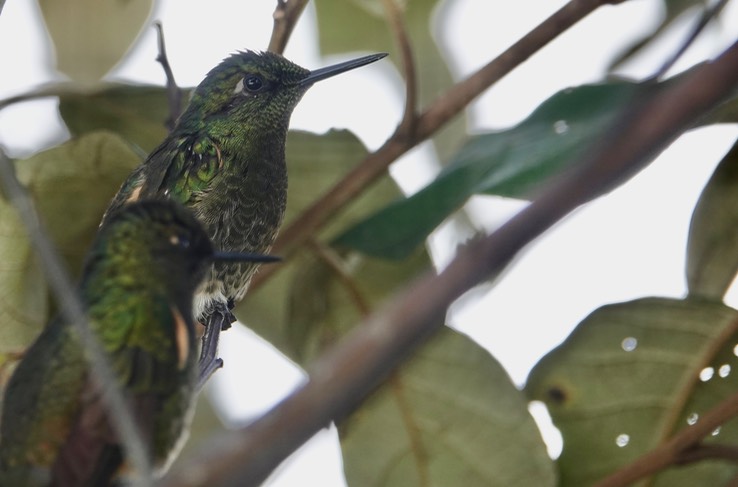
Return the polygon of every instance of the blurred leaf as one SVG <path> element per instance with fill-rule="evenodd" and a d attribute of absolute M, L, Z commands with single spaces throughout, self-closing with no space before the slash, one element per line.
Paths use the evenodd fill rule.
<path fill-rule="evenodd" d="M 103 212 L 125 177 L 141 160 L 126 143 L 112 133 L 100 132 L 79 138 L 15 163 L 17 177 L 27 188 L 31 194 L 45 226 L 73 275 L 79 274 L 84 255 L 96 231 Z M 3 198 L 0 202 L 0 258 L 4 263 L 0 268 L 0 316 L 3 324 L 0 328 L 0 368 L 4 367 L 3 359 L 14 358 L 11 353 L 22 351 L 35 337 L 50 317 L 49 298 L 45 279 L 31 249 L 29 240 L 14 208 Z"/>
<path fill-rule="evenodd" d="M 624 103 L 637 93 L 642 85 L 626 82 L 613 82 L 605 84 L 586 85 L 561 91 L 542 103 L 526 120 L 509 130 L 475 136 L 467 143 L 433 182 L 410 197 L 396 201 L 352 228 L 338 238 L 338 243 L 371 255 L 397 259 L 403 258 L 421 243 L 447 216 L 461 207 L 471 195 L 482 193 L 519 198 L 527 196 L 544 181 L 563 172 L 576 162 L 576 157 L 602 133 L 620 111 Z"/>
<path fill-rule="evenodd" d="M 480 486 L 556 486 L 556 474 L 538 430 L 528 411 L 524 396 L 512 383 L 500 364 L 484 350 L 467 337 L 445 328 L 426 345 L 351 417 L 340 426 L 341 440 L 346 476 L 349 486 Z"/>
<path fill-rule="evenodd" d="M 693 213 L 687 249 L 687 282 L 690 294 L 721 300 L 738 271 L 738 195 L 738 143 L 734 145 L 718 166 L 703 191 Z"/>
<path fill-rule="evenodd" d="M 562 344 L 543 358 L 531 372 L 526 390 L 530 398 L 544 401 L 564 440 L 564 447 L 558 462 L 562 487 L 588 485 L 609 474 L 665 441 L 738 388 L 734 348 L 738 340 L 738 312 L 720 303 L 697 299 L 679 300 L 649 298 L 600 308 L 587 317 Z M 738 472 L 735 463 L 703 462 L 666 471 L 648 485 L 660 487 L 674 487 L 704 485 L 723 485 Z M 734 444 L 738 441 L 738 420 L 732 420 L 720 428 L 719 434 L 706 440 Z M 700 373 L 708 366 L 713 373 L 711 380 L 700 381 Z"/>
<path fill-rule="evenodd" d="M 153 0 L 68 0 L 64 1 L 52 0 L 38 0 L 49 33 L 54 43 L 58 69 L 73 79 L 83 83 L 92 83 L 97 81 L 119 62 L 143 28 L 153 6 Z"/>
<path fill-rule="evenodd" d="M 409 479 L 426 478 L 430 485 L 450 485 L 459 480 L 471 485 L 554 485 L 554 477 L 551 462 L 521 395 L 496 361 L 472 341 L 446 328 L 394 375 L 393 379 L 375 392 L 367 405 L 362 407 L 341 426 L 345 470 L 350 485 L 415 485 Z M 431 268 L 428 256 L 422 248 L 400 263 L 339 252 L 326 244 L 316 242 L 312 248 L 305 249 L 284 265 L 288 266 L 261 288 L 249 293 L 237 311 L 240 318 L 300 364 L 308 363 L 350 330 L 360 319 L 416 275 Z M 291 219 L 320 193 L 352 167 L 367 152 L 351 133 L 334 131 L 322 136 L 291 132 L 287 143 L 290 178 L 287 220 Z M 386 177 L 341 213 L 321 235 L 321 240 L 325 242 L 347 225 L 400 194 L 393 182 Z M 508 444 L 514 436 L 515 446 Z"/>
<path fill-rule="evenodd" d="M 0 0 L 0 13 L 1 15 L 5 2 L 5 0 Z"/>
<path fill-rule="evenodd" d="M 169 108 L 165 88 L 151 85 L 105 84 L 100 89 L 85 93 L 68 93 L 60 96 L 59 112 L 72 135 L 79 135 L 89 132 L 103 129 L 113 131 L 130 142 L 142 148 L 148 155 L 167 135 L 165 121 L 169 116 Z"/>
<path fill-rule="evenodd" d="M 695 15 L 701 15 L 708 3 L 706 0 L 663 0 L 665 12 L 661 21 L 653 31 L 636 41 L 626 48 L 612 60 L 607 71 L 613 71 L 640 53 L 647 47 L 651 45 L 653 41 L 668 29 L 674 25 L 676 19 L 689 9 L 699 6 L 700 10 L 695 10 Z"/>
<path fill-rule="evenodd" d="M 402 72 L 402 57 L 395 43 L 391 32 L 385 20 L 384 11 L 381 0 L 322 0 L 315 3 L 317 14 L 320 49 L 323 54 L 342 54 L 354 51 L 377 51 L 390 53 L 388 58 Z M 425 106 L 453 85 L 452 75 L 440 51 L 431 31 L 433 14 L 439 0 L 404 0 L 397 2 L 404 11 L 404 21 L 413 50 L 418 88 L 417 98 L 421 108 Z M 439 159 L 445 163 L 467 136 L 465 117 L 456 117 L 434 136 L 433 139 Z M 348 23 L 345 19 L 352 19 Z"/>

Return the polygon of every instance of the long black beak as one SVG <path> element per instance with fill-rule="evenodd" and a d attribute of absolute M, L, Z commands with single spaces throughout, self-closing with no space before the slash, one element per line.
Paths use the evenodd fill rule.
<path fill-rule="evenodd" d="M 271 263 L 281 261 L 281 257 L 261 254 L 229 252 L 225 252 L 215 251 L 210 260 L 218 262 L 242 262 L 265 263 Z"/>
<path fill-rule="evenodd" d="M 317 82 L 354 69 L 377 61 L 387 56 L 387 53 L 378 53 L 362 57 L 330 66 L 311 71 L 309 75 L 299 83 L 304 86 L 309 86 Z"/>

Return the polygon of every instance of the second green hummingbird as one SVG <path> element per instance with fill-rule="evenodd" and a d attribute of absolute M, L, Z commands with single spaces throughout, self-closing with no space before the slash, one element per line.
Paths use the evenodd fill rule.
<path fill-rule="evenodd" d="M 247 51 L 232 55 L 212 70 L 195 90 L 188 105 L 168 136 L 126 180 L 111 204 L 106 216 L 123 204 L 143 198 L 170 198 L 189 207 L 204 225 L 216 248 L 226 251 L 265 253 L 271 248 L 283 218 L 286 203 L 287 175 L 285 160 L 285 142 L 291 113 L 303 95 L 314 83 L 383 58 L 385 53 L 371 55 L 312 71 L 303 68 L 276 54 Z M 221 327 L 227 328 L 234 319 L 230 310 L 245 293 L 258 264 L 215 264 L 195 300 L 195 317 L 204 324 L 212 323 L 211 318 L 219 315 Z"/>
<path fill-rule="evenodd" d="M 186 434 L 192 414 L 198 379 L 196 332 L 192 311 L 193 295 L 212 261 L 222 260 L 262 262 L 275 260 L 269 256 L 216 253 L 202 227 L 189 211 L 170 201 L 145 201 L 126 206 L 110 218 L 101 228 L 86 261 L 78 294 L 89 318 L 89 323 L 109 361 L 116 381 L 129 405 L 153 465 L 164 469 L 179 449 Z M 0 429 L 0 486 L 32 487 L 52 485 L 58 487 L 107 486 L 124 464 L 125 453 L 119 440 L 88 356 L 74 324 L 57 318 L 49 324 L 26 353 L 11 377 L 5 392 Z"/>

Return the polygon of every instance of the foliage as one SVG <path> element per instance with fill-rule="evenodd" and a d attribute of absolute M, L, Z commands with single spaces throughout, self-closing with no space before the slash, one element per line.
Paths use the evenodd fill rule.
<path fill-rule="evenodd" d="M 568 339 L 539 362 L 523 392 L 517 388 L 497 360 L 470 338 L 445 326 L 356 410 L 338 423 L 347 483 L 352 486 L 473 485 L 587 485 L 614 472 L 662 444 L 735 390 L 736 373 L 729 373 L 736 354 L 738 315 L 721 301 L 738 268 L 735 248 L 738 208 L 735 203 L 738 149 L 734 148 L 719 165 L 695 209 L 689 237 L 687 265 L 689 296 L 679 301 L 654 297 L 602 307 L 580 323 Z M 423 243 L 429 234 L 477 193 L 527 199 L 545 183 L 570 171 L 578 156 L 601 139 L 625 105 L 645 91 L 653 92 L 673 83 L 603 79 L 600 83 L 565 88 L 545 101 L 520 124 L 504 130 L 469 136 L 461 116 L 433 135 L 434 153 L 445 167 L 433 182 L 409 197 L 403 197 L 388 174 L 346 206 L 292 255 L 275 276 L 249 294 L 236 310 L 237 316 L 298 364 L 305 367 L 419 274 L 433 269 Z M 77 270 L 108 201 L 130 170 L 164 137 L 169 108 L 164 87 L 100 81 L 125 55 L 153 9 L 152 1 L 104 2 L 77 0 L 69 4 L 38 0 L 56 52 L 56 67 L 73 81 L 46 89 L 59 98 L 59 114 L 72 136 L 69 141 L 14 164 L 20 181 L 29 189 L 51 237 L 72 270 Z M 0 203 L 1 302 L 0 369 L 3 373 L 53 313 L 42 274 L 12 206 L 4 199 Z M 286 225 L 299 221 L 304 210 L 367 157 L 368 151 L 354 135 L 342 129 L 319 134 L 291 132 L 287 144 L 290 178 Z M 323 54 L 385 50 L 403 75 L 402 50 L 389 34 L 382 1 L 317 0 L 318 42 Z M 453 86 L 453 76 L 440 51 L 429 21 L 440 3 L 435 0 L 408 0 L 400 4 L 412 52 L 419 61 L 417 98 L 422 108 Z M 731 463 L 717 461 L 697 463 L 682 471 L 667 469 L 651 479 L 649 485 L 727 485 L 738 473 Z M 529 399 L 544 401 L 565 441 L 560 459 L 551 460 L 527 406 Z M 639 51 L 680 14 L 697 12 L 703 1 L 663 0 L 667 15 L 655 33 L 627 48 L 616 64 Z M 738 444 L 738 424 L 731 420 L 706 443 Z M 694 124 L 734 122 L 732 100 L 724 110 Z M 712 370 L 712 380 L 699 380 L 705 370 Z"/>

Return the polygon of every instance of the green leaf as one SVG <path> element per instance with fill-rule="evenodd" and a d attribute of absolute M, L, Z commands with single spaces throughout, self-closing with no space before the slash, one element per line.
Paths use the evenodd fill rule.
<path fill-rule="evenodd" d="M 374 393 L 370 401 L 340 426 L 346 476 L 352 487 L 367 485 L 418 485 L 408 479 L 429 479 L 428 485 L 450 485 L 459 480 L 471 485 L 554 485 L 552 464 L 519 390 L 515 389 L 499 364 L 473 341 L 445 327 L 383 386 Z M 237 309 L 238 317 L 301 365 L 309 362 L 347 333 L 368 313 L 417 274 L 431 269 L 428 255 L 422 248 L 400 263 L 337 251 L 326 242 L 353 222 L 401 194 L 390 178 L 386 177 L 351 204 L 316 238 L 316 243 L 288 261 L 278 275 L 260 288 L 249 293 Z M 291 132 L 287 142 L 290 177 L 287 221 L 293 218 L 367 153 L 360 143 L 351 133 L 334 131 L 322 136 Z"/>
<path fill-rule="evenodd" d="M 734 371 L 735 361 L 734 348 L 738 340 L 738 311 L 719 303 L 697 299 L 679 300 L 648 298 L 630 302 L 602 307 L 585 319 L 564 342 L 541 360 L 532 371 L 526 389 L 530 398 L 544 401 L 563 437 L 564 447 L 558 463 L 562 487 L 589 485 L 658 446 L 738 388 L 738 375 Z M 738 472 L 738 468 L 728 463 L 702 462 L 658 475 L 650 486 L 676 487 L 702 485 L 723 485 Z M 732 420 L 721 427 L 719 434 L 705 441 L 732 444 L 738 441 L 738 420 Z M 700 374 L 706 367 L 712 367 L 713 375 L 710 380 L 700 381 Z"/>
<path fill-rule="evenodd" d="M 619 112 L 624 104 L 641 89 L 641 85 L 627 82 L 613 82 L 605 84 L 589 85 L 563 90 L 545 101 L 524 121 L 512 129 L 473 137 L 456 155 L 451 162 L 432 183 L 410 197 L 396 201 L 349 230 L 338 238 L 337 243 L 375 256 L 397 259 L 403 258 L 421 243 L 447 216 L 461 207 L 471 195 L 484 193 L 519 198 L 528 196 L 542 182 L 568 169 L 584 149 L 596 140 Z"/>
<path fill-rule="evenodd" d="M 690 229 L 687 250 L 687 283 L 690 294 L 698 295 L 721 300 L 738 271 L 738 190 L 738 144 L 734 144 L 718 166 L 703 191 L 693 213 Z"/>
<path fill-rule="evenodd" d="M 315 3 L 317 15 L 319 40 L 321 52 L 325 54 L 341 54 L 354 51 L 376 51 L 389 53 L 388 59 L 402 72 L 402 58 L 385 19 L 384 7 L 381 0 L 322 0 Z M 417 96 L 420 107 L 424 107 L 453 85 L 454 80 L 445 60 L 440 51 L 431 31 L 433 13 L 437 6 L 439 0 L 405 0 L 398 3 L 403 11 L 403 19 L 413 50 L 418 87 Z M 467 137 L 465 117 L 456 117 L 433 137 L 439 160 L 446 162 L 454 151 Z"/>
<path fill-rule="evenodd" d="M 110 0 L 106 1 L 92 0 L 38 0 L 47 29 L 54 43 L 58 69 L 76 81 L 87 83 L 96 82 L 118 63 L 142 30 L 153 6 L 153 0 Z"/>
<path fill-rule="evenodd" d="M 373 396 L 360 410 L 339 427 L 347 481 L 350 486 L 469 486 L 556 486 L 556 475 L 538 430 L 528 411 L 526 402 L 497 361 L 469 338 L 445 328 L 435 336 Z"/>
<path fill-rule="evenodd" d="M 78 274 L 85 253 L 96 231 L 103 212 L 125 177 L 141 160 L 126 143 L 112 133 L 100 132 L 79 138 L 15 163 L 17 177 L 30 193 L 46 229 L 73 274 Z M 0 269 L 0 318 L 3 324 L 0 328 L 0 371 L 6 371 L 4 360 L 16 359 L 15 354 L 22 351 L 35 337 L 50 317 L 51 310 L 46 281 L 32 250 L 24 228 L 13 206 L 5 200 L 0 199 L 0 258 L 4 264 Z"/>
<path fill-rule="evenodd" d="M 148 154 L 167 136 L 165 121 L 169 116 L 169 108 L 166 91 L 163 87 L 148 85 L 136 85 L 111 83 L 103 85 L 98 90 L 87 92 L 67 92 L 60 96 L 59 111 L 70 132 L 76 136 L 96 130 L 108 130 L 116 133 L 125 139 L 141 148 Z"/>

